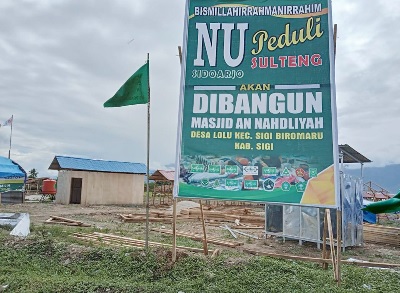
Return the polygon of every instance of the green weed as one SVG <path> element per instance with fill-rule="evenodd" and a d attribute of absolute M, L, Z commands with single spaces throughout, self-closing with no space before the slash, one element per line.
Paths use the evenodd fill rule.
<path fill-rule="evenodd" d="M 199 254 L 179 253 L 176 264 L 171 263 L 171 253 L 169 249 L 152 249 L 147 252 L 139 249 L 121 249 L 105 247 L 89 247 L 81 245 L 68 235 L 80 229 L 72 227 L 37 226 L 26 240 L 17 240 L 0 232 L 0 285 L 9 284 L 8 291 L 17 293 L 46 292 L 56 293 L 85 292 L 101 293 L 110 292 L 187 292 L 219 292 L 223 293 L 250 292 L 397 292 L 400 281 L 400 272 L 383 271 L 342 265 L 342 283 L 340 287 L 334 282 L 332 269 L 322 271 L 321 266 L 308 263 L 245 255 L 237 251 L 225 251 L 216 258 L 207 258 Z M 201 247 L 201 243 L 178 237 L 180 245 Z M 165 237 L 152 232 L 152 237 L 159 239 Z"/>

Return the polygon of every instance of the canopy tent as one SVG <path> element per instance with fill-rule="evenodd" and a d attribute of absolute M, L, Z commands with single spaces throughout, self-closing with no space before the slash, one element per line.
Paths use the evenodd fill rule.
<path fill-rule="evenodd" d="M 11 191 L 23 191 L 26 178 L 26 173 L 20 165 L 13 161 L 5 157 L 0 157 L 0 193 Z"/>
<path fill-rule="evenodd" d="M 5 157 L 0 157 L 0 178 L 9 179 L 24 177 L 25 178 L 26 177 L 26 173 L 22 168 L 22 167 L 13 161 Z"/>

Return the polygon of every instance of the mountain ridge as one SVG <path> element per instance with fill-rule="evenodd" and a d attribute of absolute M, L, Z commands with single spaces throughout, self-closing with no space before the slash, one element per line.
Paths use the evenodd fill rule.
<path fill-rule="evenodd" d="M 395 194 L 399 192 L 400 188 L 400 164 L 393 164 L 382 167 L 369 167 L 365 166 L 363 169 L 363 179 L 364 183 L 371 181 L 372 182 L 389 191 L 390 193 Z M 360 177 L 361 173 L 360 169 L 350 169 L 346 168 L 345 173 L 356 177 Z"/>

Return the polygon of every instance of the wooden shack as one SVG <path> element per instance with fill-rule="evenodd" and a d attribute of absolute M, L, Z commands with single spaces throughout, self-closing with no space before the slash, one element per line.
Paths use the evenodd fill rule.
<path fill-rule="evenodd" d="M 60 156 L 56 156 L 53 160 L 49 168 L 51 170 L 58 170 L 57 189 L 57 193 L 55 199 L 55 203 L 66 204 L 97 205 L 142 205 L 144 192 L 144 180 L 147 169 L 145 165 L 140 163 L 123 162 L 98 160 Z"/>
<path fill-rule="evenodd" d="M 154 181 L 154 185 L 152 195 L 152 204 L 155 205 L 156 203 L 156 198 L 158 198 L 160 204 L 163 204 L 172 202 L 173 192 L 174 185 L 175 171 L 160 170 L 156 170 L 148 179 Z"/>

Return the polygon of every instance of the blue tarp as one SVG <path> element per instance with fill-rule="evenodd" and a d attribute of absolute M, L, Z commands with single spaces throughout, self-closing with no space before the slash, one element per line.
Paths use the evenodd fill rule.
<path fill-rule="evenodd" d="M 363 221 L 372 224 L 376 224 L 377 222 L 377 218 L 376 214 L 374 214 L 368 211 L 364 210 L 363 211 Z M 374 203 L 374 202 L 363 199 L 363 205 L 364 209 L 367 205 Z"/>
<path fill-rule="evenodd" d="M 377 222 L 377 218 L 376 214 L 370 213 L 372 212 L 364 211 L 363 212 L 363 221 L 371 224 L 376 224 Z"/>
<path fill-rule="evenodd" d="M 3 179 L 10 179 L 17 178 L 26 177 L 26 174 L 20 166 L 16 163 L 9 159 L 5 157 L 0 157 L 0 178 Z"/>

